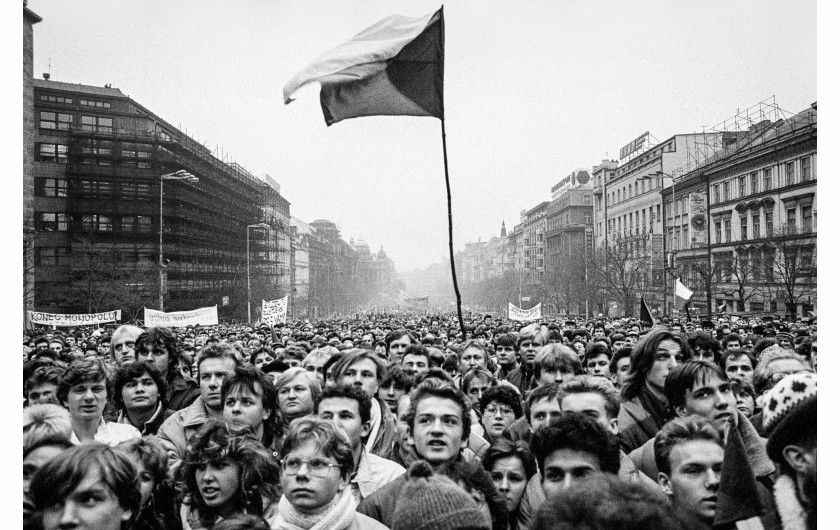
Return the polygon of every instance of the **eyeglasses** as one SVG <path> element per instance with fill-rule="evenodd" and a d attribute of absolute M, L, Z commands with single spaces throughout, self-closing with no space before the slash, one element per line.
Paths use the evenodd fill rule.
<path fill-rule="evenodd" d="M 485 407 L 485 413 L 489 414 L 494 417 L 497 413 L 501 413 L 503 415 L 510 415 L 514 414 L 513 409 L 507 406 L 501 406 L 497 407 L 492 405 Z"/>
<path fill-rule="evenodd" d="M 297 458 L 287 458 L 280 461 L 285 475 L 296 475 L 305 463 L 309 472 L 313 477 L 323 478 L 327 476 L 332 468 L 340 468 L 339 464 L 334 464 L 324 459 L 316 458 L 308 460 L 304 460 Z"/>

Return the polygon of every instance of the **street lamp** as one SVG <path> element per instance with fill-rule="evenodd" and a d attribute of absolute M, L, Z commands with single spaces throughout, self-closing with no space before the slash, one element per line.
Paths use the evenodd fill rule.
<path fill-rule="evenodd" d="M 250 277 L 250 247 L 249 240 L 251 228 L 260 228 L 268 230 L 271 227 L 265 223 L 258 223 L 256 224 L 248 225 L 246 228 L 246 266 L 247 288 L 247 312 L 248 324 L 251 324 L 251 300 Z"/>
<path fill-rule="evenodd" d="M 159 220 L 159 303 L 160 311 L 164 311 L 164 293 L 165 269 L 170 261 L 163 258 L 163 235 L 164 231 L 163 218 L 163 180 L 182 180 L 194 183 L 198 182 L 199 178 L 183 169 L 172 173 L 165 174 L 160 176 L 160 197 Z"/>

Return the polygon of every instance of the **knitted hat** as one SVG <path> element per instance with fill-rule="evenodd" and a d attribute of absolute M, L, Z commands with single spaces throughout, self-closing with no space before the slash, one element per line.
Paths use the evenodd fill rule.
<path fill-rule="evenodd" d="M 476 502 L 467 492 L 446 476 L 434 474 L 428 463 L 424 461 L 417 461 L 408 472 L 408 483 L 404 488 L 395 508 L 391 530 L 490 530 L 489 523 Z"/>
<path fill-rule="evenodd" d="M 778 342 L 778 339 L 785 338 L 789 340 L 791 344 L 794 342 L 794 338 L 792 334 L 788 332 L 780 332 L 776 334 L 776 338 Z"/>
<path fill-rule="evenodd" d="M 769 457 L 776 462 L 782 461 L 782 450 L 800 434 L 816 427 L 817 423 L 817 379 L 816 374 L 806 372 L 788 375 L 780 381 L 764 396 L 763 421 L 764 432 L 769 434 L 766 450 Z"/>

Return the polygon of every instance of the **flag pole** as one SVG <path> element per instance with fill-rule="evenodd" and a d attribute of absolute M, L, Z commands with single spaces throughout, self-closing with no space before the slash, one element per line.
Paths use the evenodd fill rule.
<path fill-rule="evenodd" d="M 449 248 L 451 269 L 454 289 L 455 290 L 458 318 L 463 340 L 466 340 L 466 333 L 462 313 L 460 292 L 458 287 L 455 262 L 454 258 L 453 239 L 452 205 L 450 184 L 448 172 L 448 161 L 446 143 L 445 125 L 443 117 L 441 119 L 441 126 L 445 176 L 447 195 L 448 217 Z"/>

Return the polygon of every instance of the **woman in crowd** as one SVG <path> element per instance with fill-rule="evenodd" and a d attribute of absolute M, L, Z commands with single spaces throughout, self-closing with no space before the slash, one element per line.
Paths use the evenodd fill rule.
<path fill-rule="evenodd" d="M 32 501 L 43 530 L 55 530 L 73 528 L 104 530 L 124 530 L 130 528 L 134 514 L 138 513 L 141 495 L 137 483 L 137 470 L 127 455 L 102 444 L 88 443 L 65 451 L 50 459 L 34 474 L 29 489 Z"/>
<path fill-rule="evenodd" d="M 235 515 L 245 513 L 270 518 L 277 503 L 280 470 L 275 459 L 250 435 L 231 432 L 223 422 L 211 421 L 199 430 L 191 440 L 186 458 L 178 471 L 178 486 L 184 496 L 181 512 L 181 522 L 185 530 L 209 529 L 219 522 Z"/>
<path fill-rule="evenodd" d="M 278 392 L 270 377 L 255 367 L 249 366 L 236 367 L 234 376 L 224 381 L 221 389 L 223 406 L 223 417 L 229 427 L 239 429 L 245 428 L 250 429 L 263 446 L 273 453 L 274 458 L 278 457 L 281 438 L 282 423 L 278 407 Z"/>
<path fill-rule="evenodd" d="M 278 400 L 283 423 L 283 431 L 285 432 L 290 424 L 294 419 L 309 415 L 314 412 L 314 405 L 321 393 L 320 383 L 314 374 L 301 367 L 293 367 L 283 372 L 275 384 L 278 390 Z"/>
<path fill-rule="evenodd" d="M 174 504 L 175 493 L 167 479 L 168 466 L 166 452 L 155 436 L 145 436 L 140 439 L 134 439 L 120 443 L 116 449 L 125 453 L 135 464 L 139 481 L 140 499 L 139 511 L 134 519 L 132 530 L 181 530 Z"/>
<path fill-rule="evenodd" d="M 347 435 L 332 422 L 315 418 L 301 418 L 293 422 L 282 446 L 282 485 L 283 495 L 280 500 L 276 516 L 270 521 L 272 530 L 333 530 L 360 529 L 381 530 L 387 528 L 380 523 L 357 512 L 349 484 L 354 465 L 352 448 Z"/>
<path fill-rule="evenodd" d="M 500 385 L 489 388 L 483 395 L 479 403 L 481 422 L 484 430 L 483 436 L 491 444 L 501 437 L 503 432 L 517 419 L 523 414 L 521 401 L 519 395 L 510 385 Z"/>
<path fill-rule="evenodd" d="M 140 431 L 142 435 L 155 435 L 163 421 L 175 412 L 166 407 L 163 401 L 167 390 L 167 384 L 162 375 L 147 363 L 129 362 L 119 367 L 114 378 L 114 392 L 113 401 L 119 412 L 117 423 L 132 425 Z"/>
<path fill-rule="evenodd" d="M 275 360 L 275 353 L 269 348 L 264 346 L 262 347 L 258 347 L 253 350 L 250 357 L 251 364 L 253 364 L 256 368 L 261 369 L 266 365 L 267 365 Z"/>
<path fill-rule="evenodd" d="M 522 442 L 513 442 L 505 438 L 499 438 L 489 448 L 481 461 L 484 468 L 490 475 L 498 492 L 504 495 L 511 525 L 511 530 L 516 530 L 516 524 L 520 503 L 528 482 L 536 472 L 535 460 L 526 443 Z"/>

